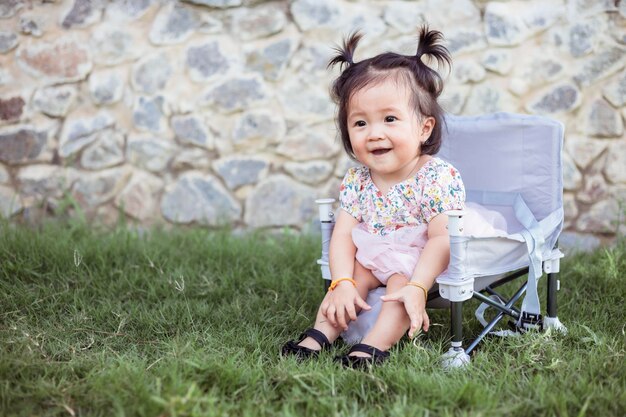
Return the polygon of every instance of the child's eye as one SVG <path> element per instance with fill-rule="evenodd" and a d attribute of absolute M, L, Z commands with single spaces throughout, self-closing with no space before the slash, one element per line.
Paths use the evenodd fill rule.
<path fill-rule="evenodd" d="M 385 122 L 389 122 L 387 123 L 393 122 L 397 120 L 397 117 L 393 116 L 386 116 L 385 118 Z"/>
<path fill-rule="evenodd" d="M 359 127 L 364 127 L 366 125 L 365 121 L 361 120 L 354 122 L 354 126 Z"/>

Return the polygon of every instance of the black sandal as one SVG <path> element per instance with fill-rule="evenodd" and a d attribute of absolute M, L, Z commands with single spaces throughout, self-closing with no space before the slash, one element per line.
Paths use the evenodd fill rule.
<path fill-rule="evenodd" d="M 390 352 L 386 351 L 382 351 L 370 345 L 364 344 L 356 344 L 350 348 L 347 354 L 335 358 L 335 360 L 341 362 L 343 366 L 355 369 L 365 369 L 372 366 L 381 364 L 387 360 L 390 356 Z M 354 352 L 360 352 L 369 354 L 371 357 L 349 356 L 349 354 Z"/>
<path fill-rule="evenodd" d="M 284 345 L 281 350 L 281 355 L 284 356 L 294 355 L 299 359 L 307 359 L 318 356 L 320 351 L 330 348 L 331 344 L 327 337 L 320 331 L 313 328 L 309 328 L 302 333 L 297 341 L 291 340 Z M 311 337 L 313 339 L 321 346 L 321 350 L 316 350 L 297 345 L 307 337 Z"/>

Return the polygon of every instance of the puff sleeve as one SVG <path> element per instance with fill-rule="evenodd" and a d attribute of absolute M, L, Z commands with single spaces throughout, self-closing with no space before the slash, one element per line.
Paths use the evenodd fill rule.
<path fill-rule="evenodd" d="M 423 189 L 420 205 L 420 209 L 422 217 L 425 223 L 429 223 L 436 215 L 449 210 L 464 209 L 465 203 L 465 189 L 459 172 L 451 165 L 445 162 L 430 169 L 425 179 L 425 185 Z"/>
<path fill-rule="evenodd" d="M 340 189 L 339 202 L 340 200 L 340 208 L 345 211 L 361 223 L 362 220 L 362 211 L 360 206 L 359 193 L 361 190 L 362 186 L 358 168 L 352 167 L 347 172 L 341 184 Z"/>

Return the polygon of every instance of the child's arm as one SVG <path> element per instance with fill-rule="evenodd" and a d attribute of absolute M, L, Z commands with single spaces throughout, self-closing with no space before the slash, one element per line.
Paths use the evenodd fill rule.
<path fill-rule="evenodd" d="M 431 288 L 437 276 L 445 270 L 449 262 L 449 238 L 447 230 L 447 215 L 441 214 L 433 218 L 428 225 L 428 240 L 422 252 L 410 281 L 420 285 L 427 289 Z M 429 325 L 429 319 L 425 309 L 426 303 L 424 292 L 419 287 L 408 285 L 395 293 L 381 297 L 382 301 L 399 301 L 403 303 L 411 322 L 408 336 L 412 338 L 416 330 L 420 328 L 427 332 Z"/>
<path fill-rule="evenodd" d="M 331 239 L 329 251 L 329 259 L 331 274 L 333 280 L 341 278 L 353 278 L 356 248 L 352 240 L 352 230 L 359 222 L 344 210 L 340 210 Z M 355 287 L 348 281 L 343 281 L 326 297 L 321 307 L 322 312 L 333 326 L 347 329 L 346 312 L 351 320 L 356 320 L 356 312 L 355 305 L 367 310 L 371 308 L 359 295 Z"/>

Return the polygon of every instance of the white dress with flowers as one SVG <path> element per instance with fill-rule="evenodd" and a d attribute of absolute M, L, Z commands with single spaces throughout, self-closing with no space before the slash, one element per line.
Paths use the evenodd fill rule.
<path fill-rule="evenodd" d="M 384 285 L 391 275 L 399 273 L 411 278 L 421 252 L 426 244 L 428 223 L 437 215 L 445 211 L 464 208 L 465 196 L 465 189 L 459 173 L 452 165 L 434 156 L 421 167 L 415 175 L 391 187 L 384 196 L 372 181 L 368 167 L 352 167 L 346 174 L 340 188 L 340 207 L 360 222 L 352 231 L 352 238 L 357 249 L 356 258 L 363 266 L 369 269 Z"/>

